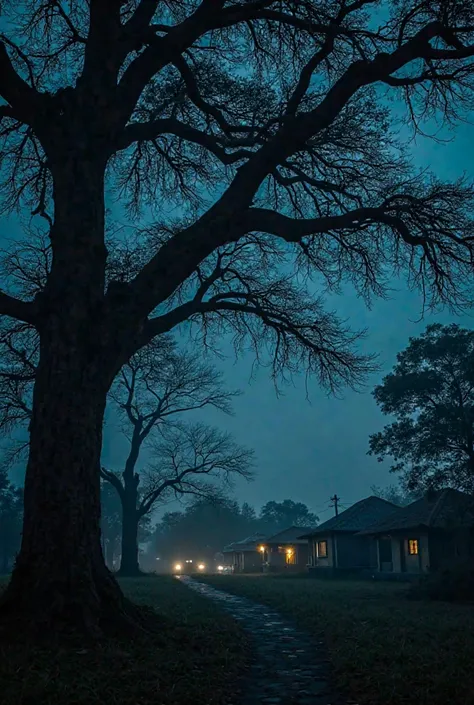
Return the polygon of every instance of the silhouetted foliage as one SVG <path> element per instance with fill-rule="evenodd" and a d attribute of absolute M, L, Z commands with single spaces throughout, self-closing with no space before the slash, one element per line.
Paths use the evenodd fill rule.
<path fill-rule="evenodd" d="M 266 533 L 274 533 L 283 530 L 292 526 L 313 527 L 317 525 L 319 518 L 309 510 L 305 504 L 288 499 L 281 502 L 271 501 L 267 502 L 262 508 L 259 516 L 261 523 L 262 530 Z"/>
<path fill-rule="evenodd" d="M 150 552 L 164 561 L 184 560 L 188 559 L 212 561 L 215 555 L 222 551 L 225 545 L 254 533 L 258 528 L 259 524 L 254 512 L 247 504 L 240 507 L 237 502 L 226 498 L 216 500 L 198 499 L 187 506 L 184 511 L 167 513 L 156 526 L 150 545 Z"/>
<path fill-rule="evenodd" d="M 408 347 L 398 355 L 394 369 L 374 391 L 374 396 L 383 413 L 395 417 L 395 421 L 370 438 L 370 453 L 382 459 L 388 455 L 395 460 L 392 471 L 403 471 L 403 480 L 409 490 L 450 486 L 474 493 L 474 331 L 462 328 L 455 324 L 447 325 L 433 324 L 419 337 L 410 339 Z"/>
<path fill-rule="evenodd" d="M 379 497 L 393 503 L 394 504 L 401 507 L 406 506 L 420 498 L 421 498 L 422 492 L 411 491 L 413 492 L 408 491 L 402 486 L 389 485 L 388 487 L 383 488 L 373 485 L 371 487 L 371 491 L 374 496 Z"/>

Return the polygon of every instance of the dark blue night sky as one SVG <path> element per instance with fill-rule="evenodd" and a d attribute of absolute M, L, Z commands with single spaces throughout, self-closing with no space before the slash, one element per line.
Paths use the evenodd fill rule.
<path fill-rule="evenodd" d="M 367 454 L 369 434 L 381 428 L 384 420 L 370 394 L 371 388 L 394 363 L 396 354 L 407 344 L 409 337 L 418 334 L 432 321 L 447 322 L 456 320 L 467 327 L 474 327 L 474 317 L 467 315 L 458 317 L 445 310 L 427 315 L 420 321 L 421 299 L 418 294 L 408 291 L 404 281 L 394 281 L 391 300 L 375 300 L 370 311 L 349 287 L 344 295 L 332 299 L 328 306 L 348 321 L 353 329 L 368 328 L 368 336 L 362 343 L 365 351 L 379 353 L 382 372 L 369 378 L 366 393 L 345 392 L 342 399 L 328 398 L 313 380 L 309 386 L 310 403 L 306 400 L 304 378 L 296 379 L 294 387 L 285 387 L 283 396 L 277 397 L 267 369 L 261 369 L 250 383 L 252 354 L 241 358 L 236 363 L 230 341 L 226 347 L 228 361 L 215 363 L 224 370 L 229 387 L 239 387 L 245 393 L 235 401 L 235 417 L 228 418 L 212 411 L 199 411 L 199 420 L 216 424 L 231 430 L 240 442 L 254 448 L 257 455 L 257 476 L 253 483 L 237 485 L 236 497 L 258 506 L 271 499 L 280 501 L 289 497 L 297 501 L 303 501 L 315 509 L 322 518 L 330 516 L 329 497 L 336 492 L 344 504 L 350 504 L 369 494 L 371 485 L 385 486 L 396 482 L 396 477 L 388 473 L 388 464 L 381 464 Z M 474 127 L 466 124 L 458 127 L 454 137 L 444 132 L 441 136 L 453 140 L 443 144 L 424 138 L 418 138 L 412 145 L 414 164 L 430 167 L 440 178 L 455 179 L 464 173 L 472 176 L 472 149 Z M 113 433 L 111 425 L 105 439 L 104 458 L 113 465 L 120 462 L 124 447 L 122 439 Z"/>
<path fill-rule="evenodd" d="M 216 360 L 216 365 L 223 368 L 229 388 L 239 388 L 245 393 L 235 401 L 235 417 L 228 418 L 211 410 L 199 412 L 199 420 L 206 423 L 214 423 L 233 432 L 238 441 L 255 449 L 257 462 L 255 481 L 250 484 L 243 483 L 236 487 L 236 498 L 259 507 L 269 499 L 280 500 L 287 498 L 305 502 L 323 518 L 327 518 L 332 510 L 328 506 L 329 497 L 336 492 L 344 504 L 350 504 L 369 494 L 371 484 L 385 486 L 397 480 L 388 473 L 388 464 L 379 464 L 374 458 L 366 456 L 369 434 L 379 429 L 384 421 L 370 394 L 371 388 L 394 363 L 396 353 L 406 345 L 410 336 L 419 334 L 430 320 L 445 322 L 456 320 L 468 327 L 474 327 L 474 318 L 468 315 L 459 318 L 447 311 L 432 313 L 420 322 L 421 302 L 419 295 L 408 291 L 404 281 L 394 281 L 391 300 L 375 300 L 370 311 L 351 288 L 329 302 L 327 307 L 348 321 L 353 329 L 368 328 L 368 335 L 363 344 L 365 351 L 379 353 L 382 372 L 369 379 L 365 393 L 345 392 L 342 399 L 328 398 L 313 380 L 309 385 L 310 404 L 305 397 L 304 377 L 295 380 L 295 387 L 284 387 L 284 394 L 278 398 L 267 370 L 262 368 L 251 382 L 252 355 L 242 356 L 236 363 L 230 340 L 221 347 L 229 358 L 223 362 Z M 452 140 L 444 145 L 421 137 L 411 144 L 415 164 L 429 167 L 441 178 L 455 179 L 464 173 L 472 177 L 472 147 L 474 127 L 466 123 L 458 127 Z M 104 461 L 111 468 L 120 469 L 127 443 L 109 417 L 105 430 Z M 14 220 L 0 222 L 2 235 L 7 238 L 17 236 L 19 232 Z"/>

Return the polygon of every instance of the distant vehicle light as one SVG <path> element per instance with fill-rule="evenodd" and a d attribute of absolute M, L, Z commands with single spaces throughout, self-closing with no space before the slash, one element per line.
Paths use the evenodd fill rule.
<path fill-rule="evenodd" d="M 201 564 L 198 565 L 198 570 L 203 571 L 205 569 L 205 565 L 201 563 Z"/>
<path fill-rule="evenodd" d="M 182 567 L 180 563 L 176 563 L 174 567 L 176 571 L 181 571 Z"/>
<path fill-rule="evenodd" d="M 220 566 L 217 566 L 217 570 L 220 572 L 221 572 L 225 569 L 224 568 L 222 565 L 218 565 Z"/>

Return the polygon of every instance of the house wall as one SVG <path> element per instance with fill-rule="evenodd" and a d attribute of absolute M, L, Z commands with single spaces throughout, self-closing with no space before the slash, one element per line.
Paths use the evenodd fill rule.
<path fill-rule="evenodd" d="M 233 572 L 241 572 L 242 567 L 241 562 L 242 564 L 242 554 L 235 551 L 232 555 L 232 560 Z"/>
<path fill-rule="evenodd" d="M 391 540 L 393 573 L 407 573 L 411 574 L 428 572 L 430 564 L 430 555 L 428 537 L 426 532 L 413 531 L 409 533 L 401 533 L 397 535 L 392 535 Z M 418 547 L 419 553 L 416 555 L 410 555 L 408 542 L 413 539 L 418 540 Z M 381 570 L 380 560 L 379 562 L 379 570 Z"/>
<path fill-rule="evenodd" d="M 397 573 L 402 573 L 402 557 L 401 550 L 400 537 L 392 537 L 392 542 L 391 540 L 392 546 L 392 572 Z"/>
<path fill-rule="evenodd" d="M 297 556 L 297 565 L 298 569 L 306 568 L 309 562 L 309 547 L 307 543 L 305 544 L 299 544 L 296 546 Z"/>
<path fill-rule="evenodd" d="M 420 544 L 421 548 L 420 559 L 420 566 L 421 572 L 428 572 L 430 568 L 430 559 L 429 542 L 429 538 L 427 533 L 420 535 Z"/>
<path fill-rule="evenodd" d="M 362 568 L 377 567 L 377 556 L 376 543 L 372 537 L 364 536 L 359 536 L 352 534 L 342 534 L 338 533 L 335 537 L 337 552 L 337 568 L 342 569 Z"/>
<path fill-rule="evenodd" d="M 274 572 L 283 571 L 300 571 L 306 568 L 308 561 L 308 543 L 304 544 L 283 544 L 284 548 L 290 548 L 294 549 L 296 561 L 292 564 L 288 564 L 286 560 L 286 556 L 284 552 L 278 550 L 278 545 L 282 546 L 282 544 L 268 544 L 266 555 L 267 561 L 267 569 Z"/>
<path fill-rule="evenodd" d="M 392 540 L 390 536 L 380 536 L 375 539 L 377 550 L 377 568 L 379 572 L 388 573 L 392 573 L 394 570 L 394 561 Z M 400 561 L 400 557 L 398 556 L 398 564 Z"/>
<path fill-rule="evenodd" d="M 391 536 L 392 562 L 392 572 L 398 574 L 417 574 L 443 570 L 455 567 L 470 561 L 474 562 L 474 531 L 467 529 L 462 529 L 450 532 L 441 530 L 400 532 Z M 409 542 L 412 538 L 418 540 L 419 551 L 418 555 L 409 555 Z M 382 566 L 380 558 L 380 552 L 378 547 L 378 572 L 385 572 L 389 570 L 388 564 Z"/>
<path fill-rule="evenodd" d="M 313 558 L 312 566 L 315 568 L 330 568 L 334 567 L 335 549 L 336 548 L 331 535 L 321 535 L 310 540 L 309 551 Z M 327 558 L 322 558 L 317 556 L 317 544 L 321 541 L 327 541 Z"/>
<path fill-rule="evenodd" d="M 333 535 L 324 535 L 314 538 L 309 541 L 309 551 L 310 567 L 312 570 L 325 568 L 344 571 L 361 570 L 370 568 L 377 569 L 377 542 L 372 536 L 358 536 L 354 534 L 344 533 L 336 533 Z M 317 541 L 326 540 L 328 547 L 328 555 L 326 559 L 316 557 L 316 549 Z"/>
<path fill-rule="evenodd" d="M 242 567 L 241 572 L 261 572 L 263 563 L 262 556 L 261 552 L 255 551 L 246 551 L 242 553 Z"/>
<path fill-rule="evenodd" d="M 285 554 L 278 551 L 278 545 L 269 545 L 267 548 L 266 557 L 266 561 L 269 569 L 275 571 L 283 570 L 285 567 Z"/>
<path fill-rule="evenodd" d="M 238 573 L 243 572 L 243 568 L 244 554 L 241 552 L 234 551 L 227 559 L 231 565 L 234 573 Z"/>
<path fill-rule="evenodd" d="M 225 565 L 231 565 L 234 573 L 243 573 L 262 572 L 262 554 L 257 551 L 235 551 L 231 553 L 226 553 L 224 561 Z"/>

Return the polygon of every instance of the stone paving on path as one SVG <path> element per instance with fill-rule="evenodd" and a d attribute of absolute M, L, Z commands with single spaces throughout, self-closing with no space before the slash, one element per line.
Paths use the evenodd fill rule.
<path fill-rule="evenodd" d="M 242 685 L 242 695 L 234 705 L 348 705 L 348 701 L 337 697 L 330 684 L 329 675 L 330 670 L 324 643 L 296 629 L 290 621 L 283 618 L 269 607 L 217 589 L 186 576 L 180 576 L 180 580 L 190 588 L 204 596 L 215 601 L 237 621 L 241 624 L 250 637 L 254 655 L 252 664 Z"/>

